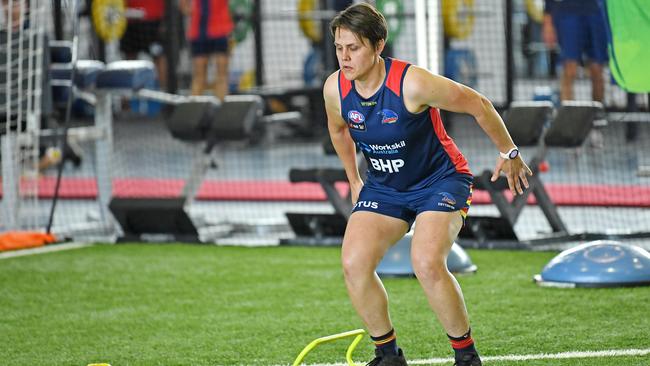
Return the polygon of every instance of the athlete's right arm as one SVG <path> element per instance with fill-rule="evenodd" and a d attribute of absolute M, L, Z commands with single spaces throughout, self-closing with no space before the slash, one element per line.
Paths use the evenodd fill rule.
<path fill-rule="evenodd" d="M 358 169 L 356 161 L 356 148 L 345 122 L 341 116 L 341 106 L 338 88 L 338 72 L 335 72 L 328 77 L 325 83 L 323 92 L 328 122 L 328 129 L 330 137 L 336 152 L 344 167 L 352 194 L 353 204 L 357 201 L 358 195 L 363 185 Z"/>

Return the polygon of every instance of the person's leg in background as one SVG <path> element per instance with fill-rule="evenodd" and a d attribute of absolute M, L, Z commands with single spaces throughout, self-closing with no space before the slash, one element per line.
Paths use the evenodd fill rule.
<path fill-rule="evenodd" d="M 213 85 L 213 94 L 221 100 L 228 94 L 229 78 L 229 73 L 230 51 L 231 47 L 230 42 L 230 36 L 215 38 L 212 43 L 212 47 L 211 51 L 214 52 L 216 67 L 215 77 Z"/>
<path fill-rule="evenodd" d="M 160 88 L 162 90 L 166 90 L 167 86 L 167 74 L 168 76 L 167 60 L 164 53 L 154 58 L 154 63 L 157 71 Z"/>
<path fill-rule="evenodd" d="M 192 63 L 191 95 L 202 95 L 205 89 L 207 78 L 208 54 L 204 40 L 197 40 L 195 41 L 191 41 Z"/>
<path fill-rule="evenodd" d="M 592 88 L 592 100 L 604 103 L 604 87 L 605 83 L 604 76 L 604 70 L 608 61 L 608 57 L 606 25 L 601 13 L 596 13 L 585 17 L 586 27 L 588 30 L 588 38 L 589 46 L 586 52 L 590 60 L 589 71 Z"/>
<path fill-rule="evenodd" d="M 152 26 L 155 36 L 152 40 L 149 46 L 149 54 L 152 56 L 154 64 L 156 68 L 160 90 L 167 90 L 168 67 L 167 56 L 165 50 L 168 44 L 165 40 L 165 28 L 162 21 L 155 21 Z"/>
<path fill-rule="evenodd" d="M 206 83 L 207 73 L 208 57 L 205 55 L 198 55 L 192 57 L 192 72 L 191 95 L 202 95 L 204 91 Z"/>
<path fill-rule="evenodd" d="M 575 100 L 574 89 L 574 84 L 577 77 L 578 69 L 578 65 L 582 55 L 582 48 L 585 40 L 586 32 L 583 26 L 584 24 L 579 15 L 567 14 L 557 12 L 553 14 L 553 22 L 555 29 L 558 43 L 560 47 L 560 56 L 562 60 L 562 71 L 560 81 L 560 96 L 561 100 Z"/>
<path fill-rule="evenodd" d="M 577 76 L 578 64 L 575 60 L 567 60 L 563 62 L 563 69 L 561 74 L 560 89 L 560 98 L 562 101 L 567 100 L 574 100 L 574 93 L 573 89 L 575 80 Z"/>
<path fill-rule="evenodd" d="M 229 53 L 218 53 L 215 55 L 216 69 L 215 79 L 214 86 L 214 95 L 221 100 L 228 94 L 229 76 Z"/>
<path fill-rule="evenodd" d="M 592 100 L 601 102 L 602 104 L 604 101 L 604 67 L 602 64 L 595 62 L 590 62 L 589 67 L 589 72 L 591 81 L 592 93 Z"/>
<path fill-rule="evenodd" d="M 584 17 L 585 27 L 588 31 L 586 36 L 588 44 L 584 51 L 589 59 L 589 75 L 591 82 L 591 92 L 592 100 L 600 102 L 605 106 L 605 82 L 604 71 L 608 60 L 607 37 L 605 20 L 600 12 L 595 13 Z M 597 117 L 596 127 L 589 136 L 590 147 L 601 148 L 605 146 L 605 136 L 597 127 L 607 125 L 605 110 L 602 110 Z"/>

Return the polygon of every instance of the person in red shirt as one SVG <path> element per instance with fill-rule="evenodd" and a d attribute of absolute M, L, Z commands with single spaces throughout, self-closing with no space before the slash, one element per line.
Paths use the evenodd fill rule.
<path fill-rule="evenodd" d="M 120 42 L 120 49 L 125 55 L 125 59 L 137 59 L 140 52 L 151 55 L 156 67 L 161 88 L 166 87 L 167 71 L 167 64 L 164 53 L 163 23 L 165 12 L 165 0 L 126 0 L 126 6 L 127 28 L 125 33 Z"/>
<path fill-rule="evenodd" d="M 191 91 L 192 95 L 202 95 L 207 86 L 207 69 L 210 59 L 214 57 L 217 66 L 213 91 L 216 97 L 223 99 L 228 92 L 228 84 L 230 48 L 230 39 L 234 24 L 229 9 L 228 0 L 182 0 L 181 5 L 183 12 L 190 17 L 189 25 L 187 31 L 187 38 L 190 42 L 192 58 L 192 80 Z"/>

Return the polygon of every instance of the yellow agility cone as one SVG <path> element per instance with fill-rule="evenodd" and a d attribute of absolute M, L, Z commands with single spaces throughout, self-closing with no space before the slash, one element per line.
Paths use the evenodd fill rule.
<path fill-rule="evenodd" d="M 331 335 L 319 338 L 316 339 L 307 345 L 300 353 L 291 366 L 298 366 L 303 360 L 308 353 L 316 347 L 321 344 L 326 343 L 345 338 L 356 336 L 356 337 L 351 343 L 348 347 L 346 354 L 346 359 L 349 366 L 357 366 L 352 359 L 352 354 L 354 350 L 365 334 L 365 330 L 360 329 L 350 331 Z"/>

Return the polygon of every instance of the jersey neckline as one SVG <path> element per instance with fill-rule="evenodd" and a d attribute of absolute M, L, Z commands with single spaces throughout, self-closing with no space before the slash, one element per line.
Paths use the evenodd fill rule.
<path fill-rule="evenodd" d="M 354 92 L 361 100 L 366 101 L 370 101 L 376 98 L 379 94 L 385 88 L 390 68 L 390 64 L 392 63 L 392 59 L 388 57 L 381 57 L 384 61 L 385 67 L 385 75 L 382 83 L 379 89 L 368 98 L 363 97 L 357 90 L 355 81 L 351 79 L 351 88 Z"/>

